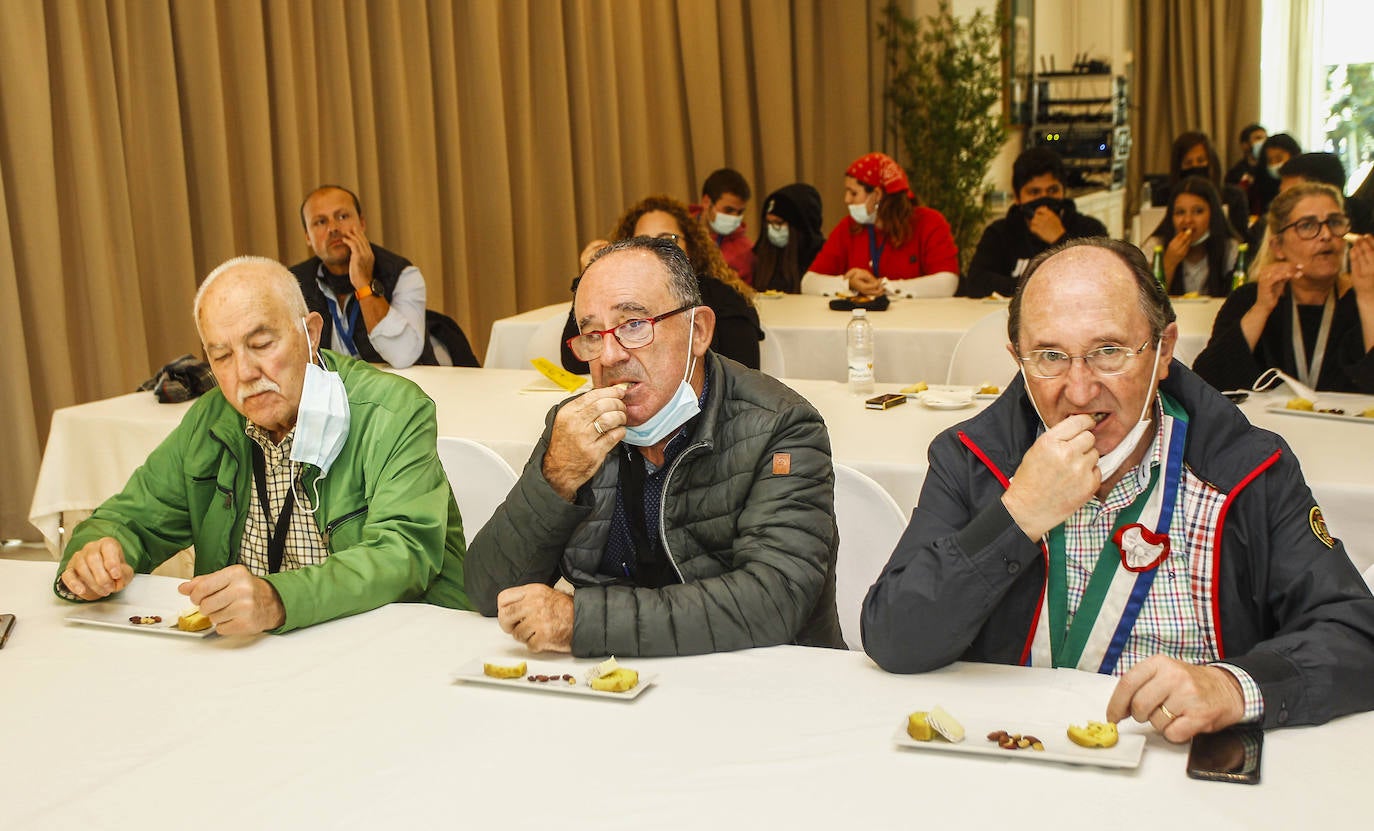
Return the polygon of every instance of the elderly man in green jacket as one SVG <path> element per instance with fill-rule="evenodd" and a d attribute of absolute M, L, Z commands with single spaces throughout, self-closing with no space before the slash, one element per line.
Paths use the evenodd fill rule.
<path fill-rule="evenodd" d="M 180 587 L 223 634 L 279 633 L 372 609 L 392 601 L 423 600 L 454 608 L 469 608 L 463 584 L 464 539 L 458 510 L 437 455 L 435 404 L 412 382 L 318 347 L 322 319 L 308 310 L 294 276 L 278 262 L 246 256 L 225 262 L 206 278 L 195 300 L 195 320 L 219 388 L 204 395 L 119 492 L 73 530 L 54 590 L 69 600 L 98 600 L 122 590 L 137 573 L 149 571 L 180 550 L 194 545 L 196 576 Z"/>
<path fill-rule="evenodd" d="M 589 363 L 596 389 L 557 405 L 519 481 L 470 546 L 469 589 L 477 608 L 532 650 L 569 651 L 578 655 L 676 655 L 792 643 L 842 647 L 834 597 L 837 537 L 833 512 L 833 469 L 826 426 L 812 405 L 776 380 L 709 352 L 714 315 L 701 301 L 696 277 L 684 253 L 669 239 L 633 238 L 599 251 L 582 275 L 573 305 L 580 334 L 568 340 L 573 353 Z M 570 596 L 553 587 L 561 576 L 576 589 Z"/>

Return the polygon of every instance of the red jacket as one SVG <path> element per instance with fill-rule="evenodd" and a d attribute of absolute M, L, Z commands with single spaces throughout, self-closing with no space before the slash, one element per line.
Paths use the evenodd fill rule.
<path fill-rule="evenodd" d="M 919 205 L 912 210 L 911 233 L 905 244 L 899 247 L 892 246 L 882 230 L 876 232 L 877 244 L 882 247 L 877 269 L 871 262 L 869 235 L 866 229 L 847 216 L 833 230 L 808 270 L 825 275 L 844 275 L 850 268 L 866 268 L 878 276 L 893 279 L 910 279 L 940 272 L 959 273 L 958 251 L 947 220 L 937 210 Z"/>

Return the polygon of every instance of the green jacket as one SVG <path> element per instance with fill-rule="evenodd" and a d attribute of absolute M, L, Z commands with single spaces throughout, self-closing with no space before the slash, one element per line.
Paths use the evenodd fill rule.
<path fill-rule="evenodd" d="M 437 429 L 434 402 L 412 382 L 329 350 L 320 351 L 326 365 L 341 374 L 351 409 L 350 433 L 328 476 L 318 479 L 318 469 L 308 466 L 301 482 L 313 498 L 318 485 L 316 521 L 330 555 L 322 564 L 266 576 L 281 598 L 287 618 L 278 633 L 377 608 L 389 602 L 423 600 L 446 607 L 469 609 L 463 576 L 465 546 L 460 515 L 436 450 Z M 182 549 L 195 546 L 195 574 L 209 573 L 236 563 L 252 489 L 251 440 L 245 433 L 246 419 L 231 407 L 218 387 L 197 400 L 180 424 L 134 473 L 122 492 L 110 498 L 73 530 L 60 570 L 83 545 L 105 536 L 116 538 L 134 572 L 148 572 Z"/>

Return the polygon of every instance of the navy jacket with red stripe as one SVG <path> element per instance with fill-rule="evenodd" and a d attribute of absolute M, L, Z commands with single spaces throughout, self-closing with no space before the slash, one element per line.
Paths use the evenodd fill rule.
<path fill-rule="evenodd" d="M 1374 598 L 1337 539 L 1331 547 L 1318 535 L 1310 512 L 1316 505 L 1292 451 L 1279 436 L 1251 425 L 1237 408 L 1176 360 L 1162 386 L 1191 415 L 1184 460 L 1195 475 L 1227 494 L 1214 549 L 1214 622 L 1222 659 L 1247 671 L 1259 685 L 1264 699 L 1264 727 L 1322 722 L 1346 713 L 1374 709 Z M 866 652 L 885 670 L 904 673 L 930 671 L 957 660 L 1020 664 L 1045 580 L 1045 555 L 1014 522 L 999 499 L 1040 426 L 1018 376 L 999 399 L 976 417 L 941 434 L 929 447 L 930 466 L 917 508 L 892 557 L 865 599 L 861 623 Z"/>

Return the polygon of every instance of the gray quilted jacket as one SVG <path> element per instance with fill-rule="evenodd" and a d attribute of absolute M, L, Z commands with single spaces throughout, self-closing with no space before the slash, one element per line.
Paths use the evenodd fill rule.
<path fill-rule="evenodd" d="M 545 430 L 517 484 L 469 546 L 465 565 L 468 596 L 485 616 L 495 615 L 497 594 L 507 587 L 535 582 L 552 584 L 562 574 L 576 587 L 572 652 L 580 656 L 685 655 L 791 643 L 843 648 L 834 597 L 838 535 L 834 518 L 834 481 L 828 433 L 820 414 L 802 397 L 774 379 L 708 352 L 711 381 L 705 406 L 691 428 L 690 443 L 669 468 L 665 485 L 659 536 L 682 583 L 657 589 L 618 585 L 597 571 L 610 531 L 619 464 L 604 464 L 570 504 L 557 496 L 541 472 L 557 406 L 547 416 Z M 790 454 L 787 472 L 775 473 L 775 455 Z"/>

